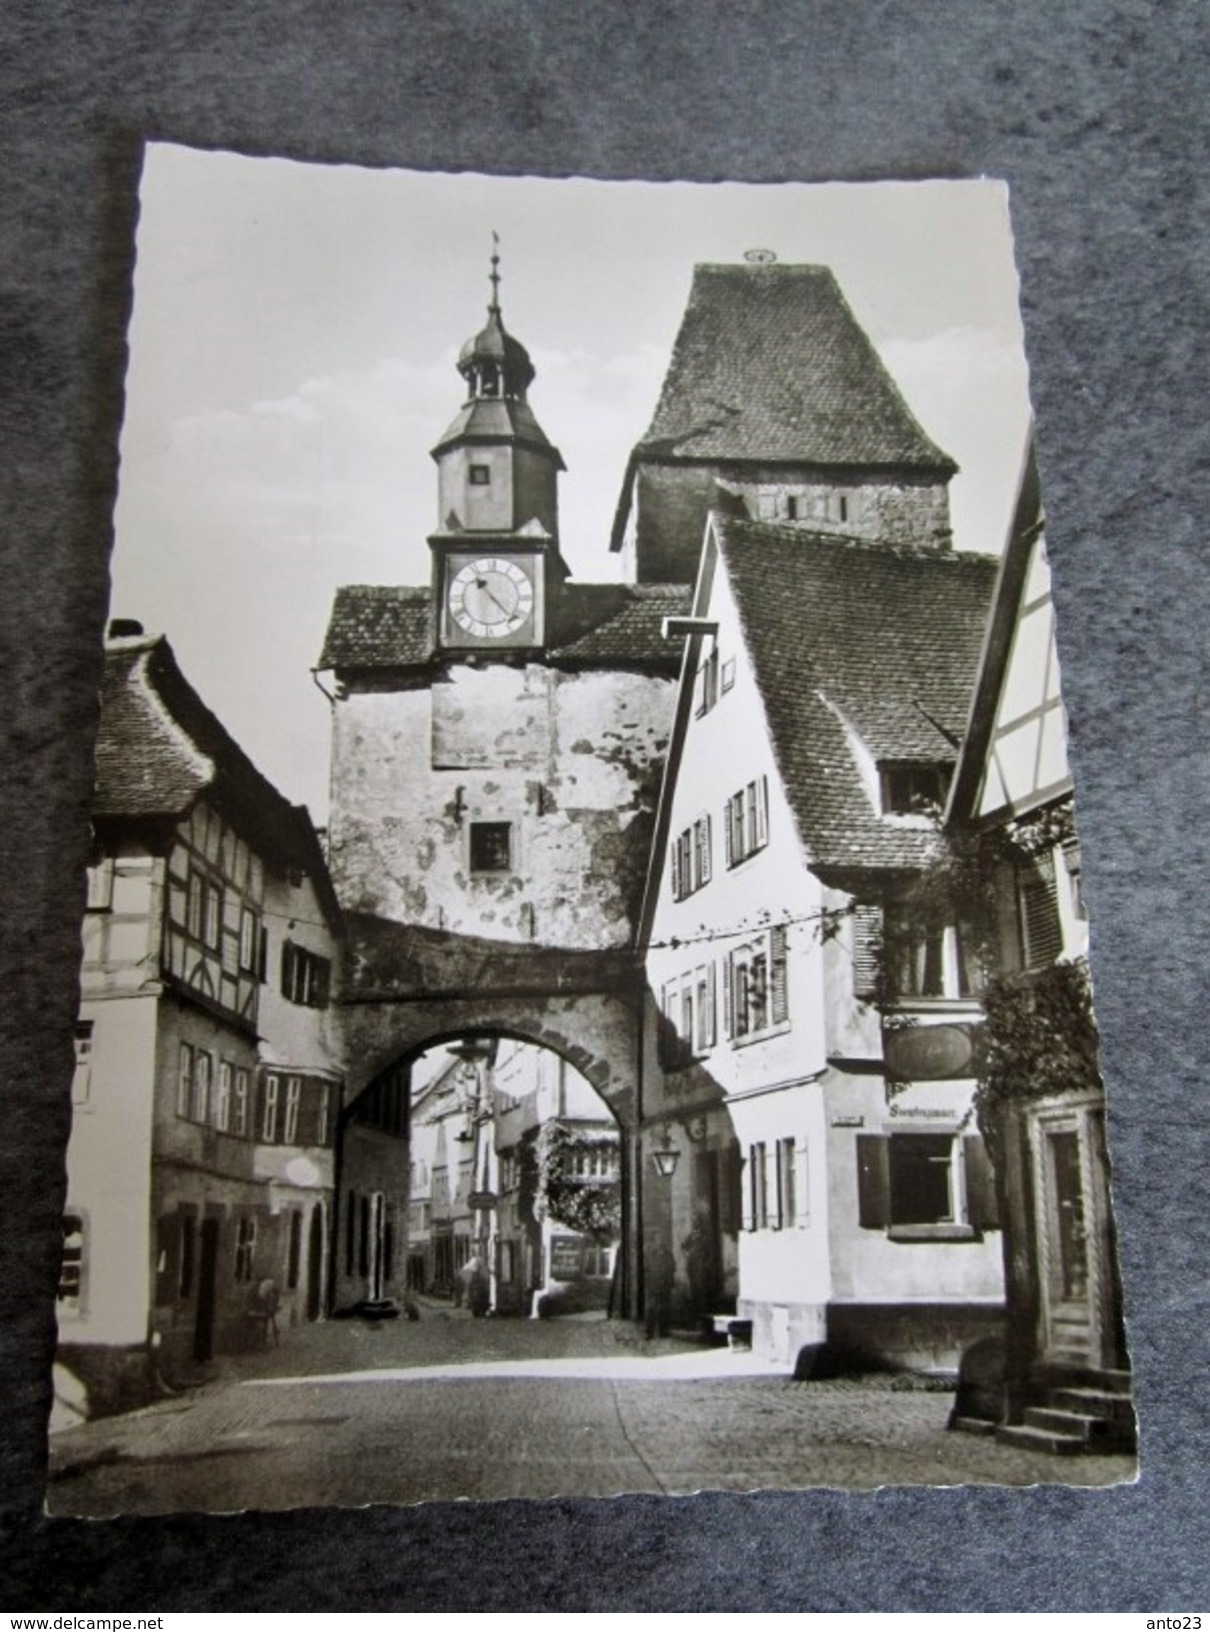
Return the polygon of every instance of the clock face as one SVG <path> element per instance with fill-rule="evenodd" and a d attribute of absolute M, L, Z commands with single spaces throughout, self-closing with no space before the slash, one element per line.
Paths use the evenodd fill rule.
<path fill-rule="evenodd" d="M 447 602 L 451 618 L 464 632 L 480 639 L 502 639 L 516 633 L 532 618 L 534 606 L 534 587 L 526 571 L 513 560 L 497 557 L 483 557 L 468 562 L 455 573 L 449 583 Z"/>

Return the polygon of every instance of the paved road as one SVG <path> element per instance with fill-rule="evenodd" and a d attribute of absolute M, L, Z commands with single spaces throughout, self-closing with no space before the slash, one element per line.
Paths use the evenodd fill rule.
<path fill-rule="evenodd" d="M 1133 1477 L 1129 1457 L 1049 1458 L 945 1430 L 951 1395 L 873 1379 L 796 1383 L 757 1360 L 672 1340 L 644 1343 L 629 1326 L 592 1322 L 472 1321 L 428 1310 L 421 1322 L 372 1328 L 344 1321 L 287 1334 L 277 1350 L 227 1361 L 205 1386 L 127 1416 L 80 1426 L 52 1436 L 50 1511 L 81 1515 L 414 1502 L 430 1499 L 580 1496 L 808 1487 L 868 1488 L 900 1483 L 1109 1484 Z"/>

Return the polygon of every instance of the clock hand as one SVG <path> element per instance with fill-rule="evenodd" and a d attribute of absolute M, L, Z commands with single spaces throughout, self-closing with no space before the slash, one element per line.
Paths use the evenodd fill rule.
<path fill-rule="evenodd" d="M 484 592 L 487 597 L 499 608 L 506 618 L 513 616 L 513 609 L 506 607 L 503 603 L 491 590 L 484 579 L 476 579 L 476 587 Z"/>

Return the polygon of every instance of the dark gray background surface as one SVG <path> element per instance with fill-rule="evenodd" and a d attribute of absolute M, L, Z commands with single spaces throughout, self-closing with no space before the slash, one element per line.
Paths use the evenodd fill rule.
<path fill-rule="evenodd" d="M 436 0 L 9 0 L 0 17 L 0 243 L 0 408 L 4 776 L 0 783 L 0 1126 L 2 1609 L 398 1608 L 1207 1609 L 1207 1090 L 1200 1064 L 1206 993 L 1205 538 L 1206 153 L 1205 11 L 1196 1 L 1016 0 L 815 3 Z M 1121 1246 L 1143 1431 L 1141 1484 L 1109 1492 L 976 1490 L 649 1499 L 92 1523 L 38 1518 L 90 778 L 140 142 L 148 137 L 306 159 L 443 169 L 753 181 L 995 175 L 1010 180 L 1092 911 Z"/>

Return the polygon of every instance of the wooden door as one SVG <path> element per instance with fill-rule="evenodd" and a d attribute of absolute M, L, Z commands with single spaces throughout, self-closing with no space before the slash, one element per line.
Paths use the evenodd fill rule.
<path fill-rule="evenodd" d="M 1042 1354 L 1046 1360 L 1094 1366 L 1102 1364 L 1097 1298 L 1102 1276 L 1098 1259 L 1097 1196 L 1091 1165 L 1096 1156 L 1089 1146 L 1085 1116 L 1080 1109 L 1043 1113 L 1035 1125 L 1035 1166 Z"/>
<path fill-rule="evenodd" d="M 197 1362 L 206 1362 L 212 1358 L 214 1350 L 213 1336 L 215 1316 L 220 1227 L 219 1219 L 208 1218 L 203 1221 L 201 1232 L 201 1245 L 198 1282 L 198 1297 L 195 1319 L 193 1357 Z"/>

